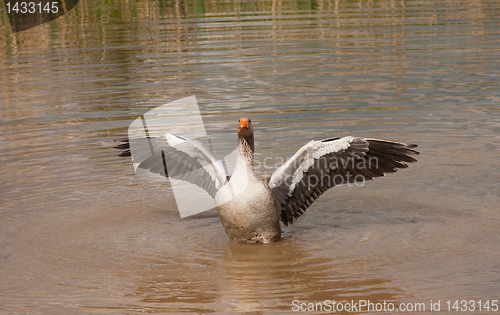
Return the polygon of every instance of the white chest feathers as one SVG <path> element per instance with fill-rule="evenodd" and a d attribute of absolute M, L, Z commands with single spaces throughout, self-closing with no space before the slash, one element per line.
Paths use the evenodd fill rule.
<path fill-rule="evenodd" d="M 232 239 L 239 241 L 255 243 L 262 242 L 266 243 L 274 241 L 280 238 L 281 232 L 279 220 L 279 214 L 270 190 L 264 183 L 256 178 L 251 168 L 237 163 L 237 165 L 230 181 L 223 186 L 216 194 L 215 199 L 219 216 L 228 236 Z"/>

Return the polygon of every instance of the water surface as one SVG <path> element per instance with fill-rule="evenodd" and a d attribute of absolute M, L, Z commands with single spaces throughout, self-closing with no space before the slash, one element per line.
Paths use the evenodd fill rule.
<path fill-rule="evenodd" d="M 0 280 L 0 311 L 10 314 L 40 313 L 47 314 L 210 313 L 289 314 L 295 299 L 305 302 L 361 300 L 403 302 L 426 302 L 451 299 L 496 300 L 500 291 L 499 183 L 500 105 L 498 56 L 500 52 L 500 3 L 496 1 L 443 1 L 282 1 L 222 2 L 210 1 L 82 2 L 66 16 L 39 27 L 12 35 L 5 18 L 0 23 L 0 127 Z M 284 239 L 276 244 L 256 246 L 229 243 L 214 210 L 181 220 L 168 182 L 147 182 L 134 175 L 130 160 L 117 157 L 111 139 L 126 135 L 128 125 L 138 116 L 159 105 L 196 94 L 207 130 L 219 152 L 231 152 L 237 119 L 243 114 L 251 117 L 256 129 L 256 160 L 287 158 L 310 139 L 350 135 L 388 139 L 419 144 L 419 162 L 407 169 L 359 187 L 336 187 L 321 197 L 296 224 L 284 230 Z M 259 169 L 261 176 L 273 170 Z"/>

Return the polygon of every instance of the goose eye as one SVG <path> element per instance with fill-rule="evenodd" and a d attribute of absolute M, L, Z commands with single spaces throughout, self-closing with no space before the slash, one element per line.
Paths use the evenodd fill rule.
<path fill-rule="evenodd" d="M 248 122 L 251 123 L 251 119 L 249 119 Z"/>
<path fill-rule="evenodd" d="M 241 120 L 238 121 L 241 122 Z"/>

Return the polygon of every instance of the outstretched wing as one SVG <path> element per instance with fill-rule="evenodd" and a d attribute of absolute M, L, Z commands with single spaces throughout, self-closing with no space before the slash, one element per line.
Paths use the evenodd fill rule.
<path fill-rule="evenodd" d="M 268 184 L 272 192 L 274 200 L 280 211 L 281 221 L 286 225 L 302 215 L 320 195 L 333 186 L 361 182 L 385 175 L 385 173 L 391 173 L 396 172 L 398 168 L 408 168 L 406 163 L 417 162 L 412 156 L 419 155 L 418 151 L 412 150 L 418 146 L 401 143 L 375 139 L 356 138 L 350 136 L 342 138 L 334 138 L 317 141 L 311 141 L 297 151 L 295 155 L 272 174 Z"/>
<path fill-rule="evenodd" d="M 212 154 L 209 149 L 200 142 L 196 140 L 190 140 L 170 134 L 161 136 L 153 137 L 127 138 L 119 139 L 114 140 L 119 144 L 113 148 L 124 150 L 119 156 L 131 156 L 134 164 L 138 167 L 163 176 L 188 182 L 193 184 L 205 190 L 210 196 L 215 197 L 216 192 L 222 187 L 229 177 L 225 168 L 221 160 L 217 160 Z"/>

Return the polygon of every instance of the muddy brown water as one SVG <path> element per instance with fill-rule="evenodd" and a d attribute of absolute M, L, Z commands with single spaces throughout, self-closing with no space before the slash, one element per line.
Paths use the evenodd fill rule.
<path fill-rule="evenodd" d="M 12 35 L 6 19 L 0 20 L 0 179 L 0 312 L 6 314 L 72 314 L 207 313 L 290 314 L 295 302 L 307 303 L 364 301 L 402 303 L 424 303 L 429 313 L 431 301 L 440 301 L 442 311 L 450 300 L 492 301 L 500 298 L 500 167 L 500 67 L 500 3 L 496 1 L 286 1 L 224 2 L 208 1 L 82 2 L 70 13 L 50 23 Z M 169 182 L 147 182 L 135 175 L 129 159 L 117 158 L 111 139 L 125 135 L 132 120 L 159 105 L 191 95 L 197 96 L 206 128 L 220 153 L 230 152 L 236 144 L 235 126 L 242 113 L 252 118 L 256 131 L 256 160 L 261 163 L 288 157 L 309 140 L 348 135 L 381 138 L 419 144 L 419 162 L 407 169 L 358 187 L 336 187 L 321 197 L 296 224 L 284 229 L 283 240 L 266 246 L 229 243 L 214 210 L 180 219 Z M 258 169 L 261 176 L 273 171 L 273 166 Z"/>

